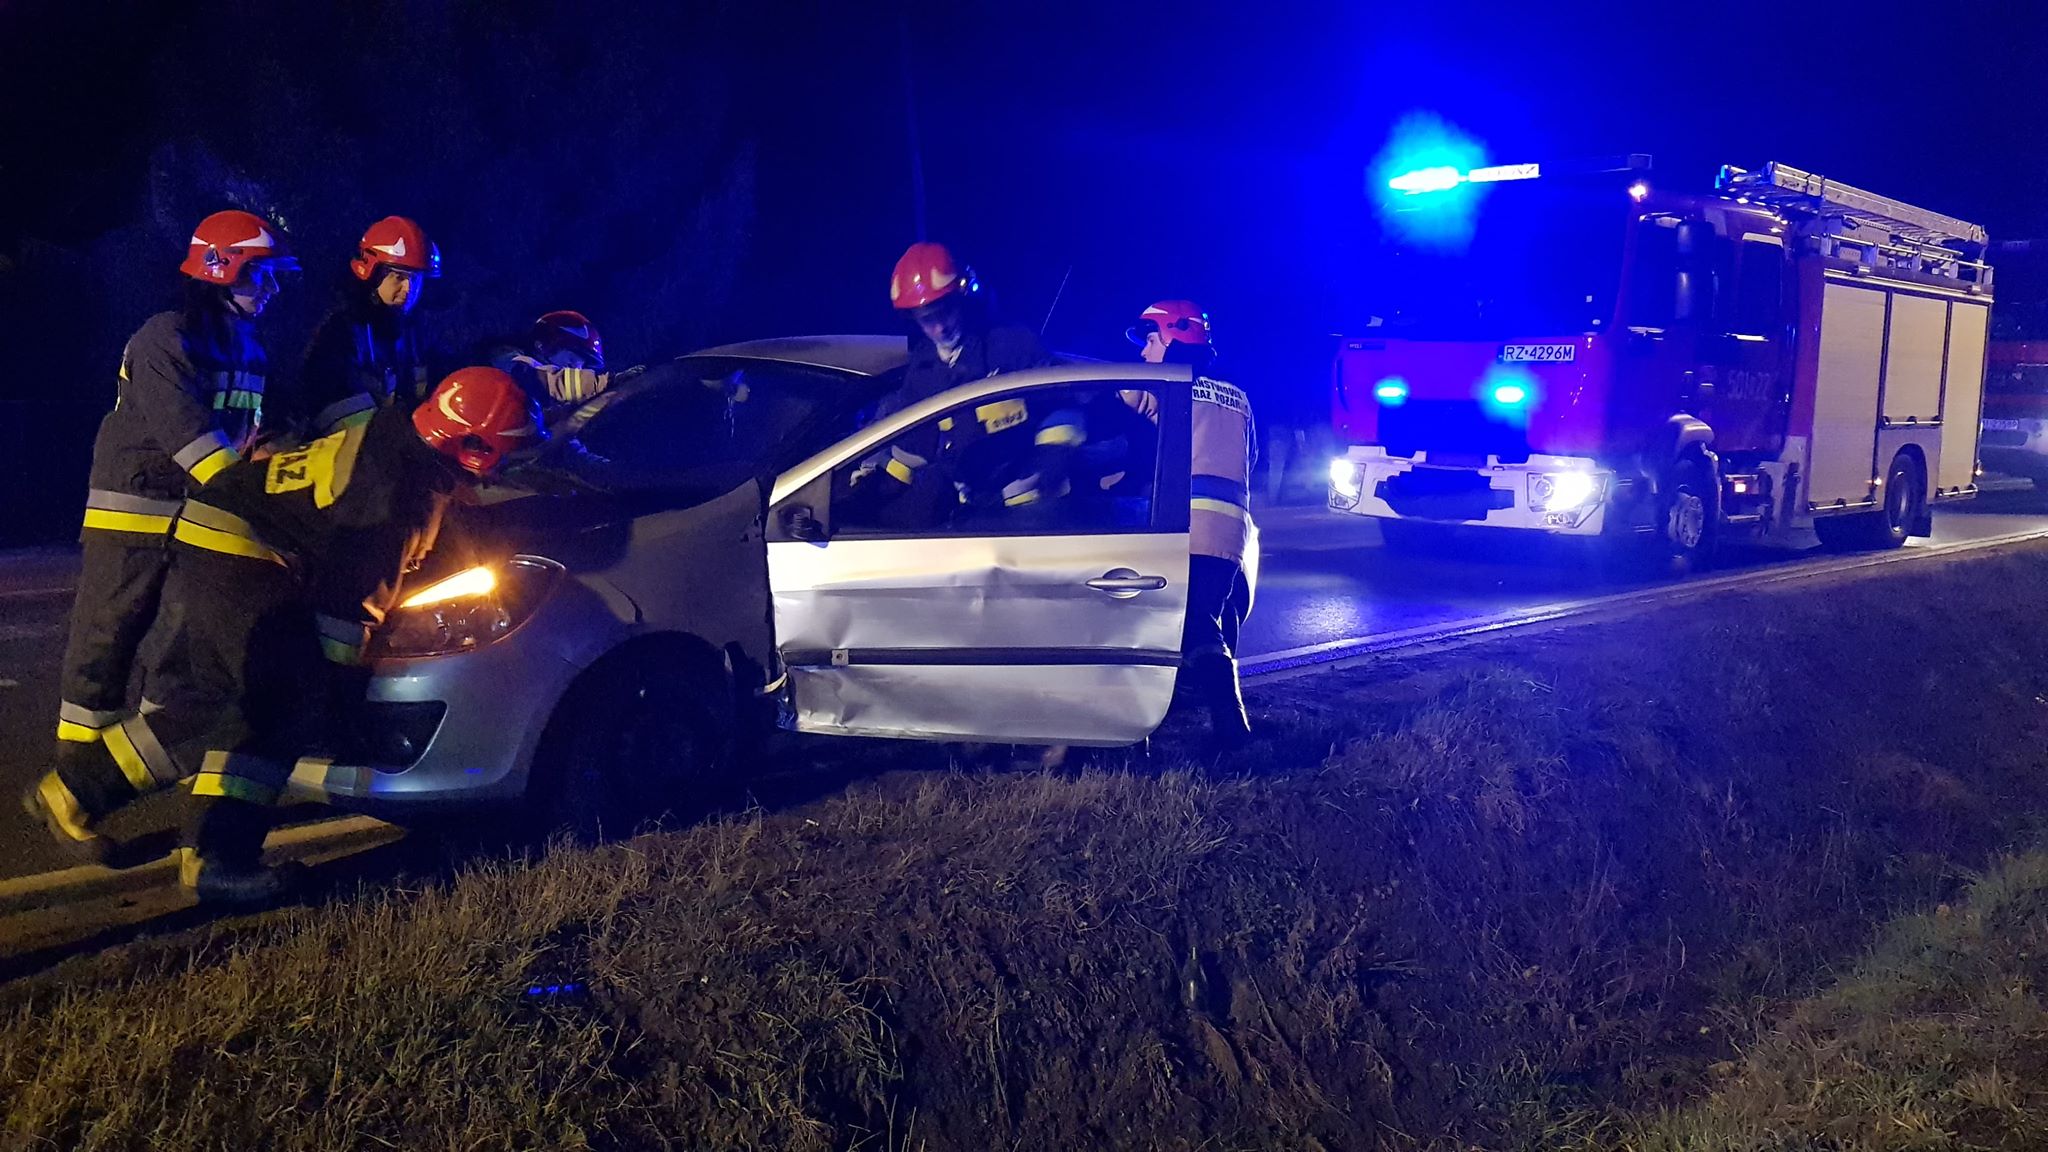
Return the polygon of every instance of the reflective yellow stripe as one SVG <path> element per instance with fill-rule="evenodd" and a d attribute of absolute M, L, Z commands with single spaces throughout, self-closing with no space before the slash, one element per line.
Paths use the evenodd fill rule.
<path fill-rule="evenodd" d="M 953 430 L 956 423 L 952 416 L 942 417 L 938 424 L 939 429 L 943 432 L 949 432 Z"/>
<path fill-rule="evenodd" d="M 975 410 L 975 418 L 981 422 L 986 432 L 993 434 L 1022 423 L 1028 416 L 1028 407 L 1022 400 L 1007 400 L 979 406 Z"/>
<path fill-rule="evenodd" d="M 1005 498 L 1004 502 L 1005 506 L 1014 507 L 1028 505 L 1038 502 L 1041 497 L 1039 490 L 1033 489 Z"/>
<path fill-rule="evenodd" d="M 331 662 L 346 666 L 355 666 L 361 663 L 361 652 L 359 646 L 323 635 L 320 640 L 323 656 Z"/>
<path fill-rule="evenodd" d="M 187 519 L 179 519 L 174 534 L 179 541 L 205 550 L 263 560 L 283 565 L 284 561 L 280 555 L 259 542 L 210 528 Z"/>
<path fill-rule="evenodd" d="M 240 777 L 217 772 L 202 771 L 193 780 L 192 795 L 202 797 L 223 797 L 243 800 L 254 804 L 267 805 L 273 804 L 277 796 L 277 790 Z"/>
<path fill-rule="evenodd" d="M 127 734 L 118 726 L 105 729 L 102 733 L 106 747 L 128 781 L 138 793 L 147 793 L 156 789 L 156 783 L 146 764 Z"/>
<path fill-rule="evenodd" d="M 1085 435 L 1078 425 L 1058 425 L 1041 429 L 1035 436 L 1035 445 L 1069 446 L 1081 443 L 1085 440 Z"/>
<path fill-rule="evenodd" d="M 61 719 L 57 726 L 57 737 L 60 741 L 80 743 L 95 743 L 101 738 L 99 730 L 88 726 Z"/>
<path fill-rule="evenodd" d="M 1248 512 L 1243 508 L 1224 500 L 1202 497 L 1191 499 L 1191 511 L 1210 512 L 1226 515 L 1241 520 L 1248 518 Z"/>
<path fill-rule="evenodd" d="M 173 517 L 168 516 L 123 512 L 89 507 L 84 514 L 83 527 L 87 529 L 157 535 L 163 535 L 171 530 Z"/>
<path fill-rule="evenodd" d="M 888 475 L 906 485 L 913 483 L 914 475 L 912 467 L 897 459 L 890 459 L 885 466 L 885 470 Z"/>
<path fill-rule="evenodd" d="M 239 455 L 232 447 L 216 449 L 190 468 L 189 473 L 202 487 L 221 471 L 230 465 L 239 461 Z"/>

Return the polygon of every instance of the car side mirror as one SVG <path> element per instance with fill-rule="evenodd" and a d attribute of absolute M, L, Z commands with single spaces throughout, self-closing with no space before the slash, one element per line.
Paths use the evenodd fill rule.
<path fill-rule="evenodd" d="M 810 543 L 824 543 L 829 535 L 822 522 L 818 520 L 813 509 L 807 504 L 786 505 L 779 513 L 779 524 L 784 534 L 790 539 Z"/>

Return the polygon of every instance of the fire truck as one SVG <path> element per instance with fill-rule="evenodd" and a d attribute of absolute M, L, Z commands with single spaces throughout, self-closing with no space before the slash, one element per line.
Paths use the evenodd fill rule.
<path fill-rule="evenodd" d="M 1993 323 L 1988 355 L 1981 452 L 1984 467 L 1989 471 L 2031 480 L 2037 488 L 2048 489 L 2048 240 L 2023 240 L 1997 243 L 2001 302 Z"/>
<path fill-rule="evenodd" d="M 1982 227 L 1775 162 L 1756 170 L 1724 167 L 1709 193 L 1661 186 L 1646 155 L 1566 167 L 1539 163 L 1411 172 L 1389 186 L 1427 211 L 1430 197 L 1462 198 L 1469 228 L 1454 244 L 1392 246 L 1382 274 L 1388 302 L 1361 335 L 1340 337 L 1333 372 L 1332 423 L 1346 454 L 1332 462 L 1328 502 L 1334 512 L 1379 518 L 1391 544 L 1412 537 L 1415 523 L 1655 540 L 1684 564 L 1706 564 L 1719 543 L 1738 536 L 1800 540 L 1811 530 L 1828 546 L 1890 548 L 1929 531 L 1932 504 L 1974 496 L 1992 282 Z"/>

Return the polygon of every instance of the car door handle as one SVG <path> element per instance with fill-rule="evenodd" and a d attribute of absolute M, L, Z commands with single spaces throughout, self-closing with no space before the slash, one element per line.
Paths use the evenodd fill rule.
<path fill-rule="evenodd" d="M 1142 575 L 1128 568 L 1118 568 L 1107 572 L 1101 577 L 1086 581 L 1087 586 L 1119 598 L 1129 598 L 1142 591 L 1159 590 L 1167 586 L 1166 577 L 1153 575 Z"/>

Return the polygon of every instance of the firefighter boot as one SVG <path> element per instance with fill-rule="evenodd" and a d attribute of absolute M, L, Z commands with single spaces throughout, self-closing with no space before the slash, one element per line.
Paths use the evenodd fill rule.
<path fill-rule="evenodd" d="M 1235 664 L 1229 656 L 1221 653 L 1210 653 L 1197 658 L 1192 669 L 1199 699 L 1206 705 L 1210 715 L 1212 740 L 1218 751 L 1230 752 L 1242 747 L 1253 735 L 1241 696 Z"/>
<path fill-rule="evenodd" d="M 67 854 L 86 862 L 101 862 L 106 854 L 106 841 L 93 830 L 93 817 L 56 772 L 51 770 L 22 793 L 23 808 L 30 818 L 43 825 Z"/>
<path fill-rule="evenodd" d="M 180 847 L 178 853 L 180 883 L 187 890 L 193 892 L 202 903 L 236 906 L 258 906 L 276 901 L 294 890 L 302 876 L 303 866 L 295 862 L 276 868 L 261 865 L 241 866 L 222 859 L 204 859 L 196 848 Z"/>

